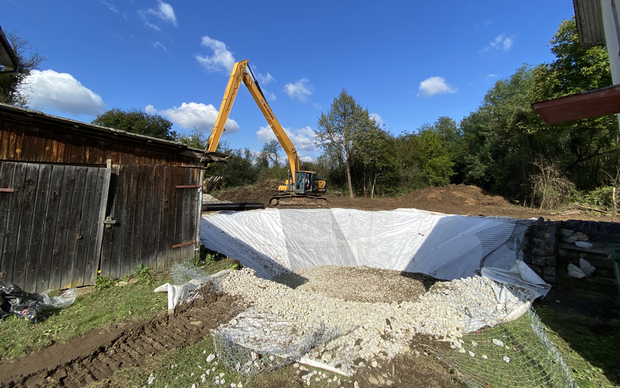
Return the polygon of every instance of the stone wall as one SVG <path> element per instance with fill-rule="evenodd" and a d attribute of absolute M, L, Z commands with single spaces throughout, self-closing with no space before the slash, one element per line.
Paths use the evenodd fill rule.
<path fill-rule="evenodd" d="M 618 287 L 613 267 L 613 263 L 607 256 L 607 250 L 611 245 L 620 243 L 620 223 L 598 222 L 572 220 L 568 221 L 546 221 L 541 217 L 531 225 L 525 233 L 522 249 L 524 261 L 544 280 L 550 284 L 573 288 L 582 288 L 597 291 L 618 293 Z M 582 277 L 576 277 L 584 265 L 583 260 L 594 266 L 595 270 Z"/>
<path fill-rule="evenodd" d="M 531 225 L 525 233 L 524 238 L 524 242 L 522 248 L 524 261 L 544 280 L 548 283 L 552 284 L 556 284 L 557 276 L 556 268 L 557 248 L 558 237 L 561 226 L 561 222 L 551 221 L 546 221 L 541 217 Z"/>

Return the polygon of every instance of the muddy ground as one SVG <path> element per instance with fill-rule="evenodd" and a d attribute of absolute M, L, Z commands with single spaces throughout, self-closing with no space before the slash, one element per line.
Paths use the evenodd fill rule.
<path fill-rule="evenodd" d="M 550 220 L 565 220 L 574 219 L 595 221 L 620 222 L 620 216 L 608 212 L 602 213 L 575 206 L 569 207 L 556 211 L 542 210 L 520 206 L 500 196 L 489 193 L 475 186 L 463 185 L 451 185 L 444 187 L 431 187 L 414 191 L 407 195 L 394 198 L 352 198 L 328 192 L 325 197 L 328 201 L 328 208 L 347 208 L 371 211 L 376 210 L 392 210 L 400 208 L 412 208 L 449 214 L 454 214 L 478 216 L 502 216 L 525 219 L 543 217 Z M 255 188 L 249 187 L 241 187 L 230 190 L 213 193 L 218 199 L 236 202 L 261 202 L 268 205 L 270 198 L 278 193 L 273 184 L 268 183 Z"/>

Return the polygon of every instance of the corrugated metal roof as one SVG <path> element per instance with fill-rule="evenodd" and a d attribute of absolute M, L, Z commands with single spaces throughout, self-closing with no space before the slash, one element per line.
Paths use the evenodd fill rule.
<path fill-rule="evenodd" d="M 15 53 L 9 43 L 0 26 L 0 65 L 9 67 L 14 69 L 18 66 L 18 61 Z"/>
<path fill-rule="evenodd" d="M 550 100 L 538 102 L 532 104 L 536 111 L 547 124 L 554 124 L 569 121 L 603 116 L 616 113 L 620 113 L 620 85 L 614 85 L 609 87 L 577 94 L 562 97 Z"/>
<path fill-rule="evenodd" d="M 580 48 L 587 48 L 598 45 L 606 44 L 602 13 L 601 2 L 600 0 L 573 0 L 577 26 L 580 43 Z"/>

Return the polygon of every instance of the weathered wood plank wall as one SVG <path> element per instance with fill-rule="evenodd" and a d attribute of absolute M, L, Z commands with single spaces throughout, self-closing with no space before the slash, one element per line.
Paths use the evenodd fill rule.
<path fill-rule="evenodd" d="M 0 270 L 4 278 L 29 291 L 41 291 L 93 284 L 98 270 L 101 241 L 103 229 L 100 210 L 106 203 L 109 188 L 110 170 L 102 167 L 91 167 L 10 162 L 2 161 L 0 165 L 0 188 L 7 189 L 0 192 Z"/>
<path fill-rule="evenodd" d="M 168 269 L 173 262 L 193 257 L 197 254 L 201 200 L 199 190 L 204 163 L 201 159 L 205 155 L 182 145 L 49 116 L 0 104 L 0 188 L 15 188 L 13 192 L 0 192 L 0 267 L 1 279 L 11 281 L 28 291 L 34 291 L 94 284 L 99 268 L 104 276 L 121 277 L 134 271 L 139 264 L 158 269 Z M 103 219 L 107 216 L 118 222 L 108 228 L 104 226 Z M 107 179 L 97 175 L 93 171 L 107 171 Z"/>
<path fill-rule="evenodd" d="M 198 168 L 175 166 L 133 166 L 121 165 L 114 166 L 113 185 L 117 188 L 113 195 L 106 217 L 116 222 L 108 228 L 104 229 L 103 243 L 100 269 L 103 276 L 120 277 L 135 270 L 139 264 L 160 270 L 168 268 L 175 262 L 195 257 L 198 242 L 197 235 L 199 227 L 201 195 L 200 184 L 202 170 Z M 187 188 L 177 188 L 177 186 L 194 186 Z"/>

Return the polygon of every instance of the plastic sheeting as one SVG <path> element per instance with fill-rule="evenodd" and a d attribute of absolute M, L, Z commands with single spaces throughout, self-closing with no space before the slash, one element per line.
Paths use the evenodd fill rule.
<path fill-rule="evenodd" d="M 390 211 L 365 211 L 349 209 L 268 209 L 248 212 L 221 212 L 202 216 L 201 243 L 208 248 L 238 259 L 243 265 L 254 269 L 259 277 L 271 279 L 285 271 L 295 271 L 309 267 L 324 265 L 368 266 L 402 271 L 423 273 L 440 279 L 451 280 L 475 275 L 484 266 L 508 269 L 515 263 L 526 226 L 531 221 L 492 217 L 475 217 L 435 213 L 413 209 L 401 209 Z"/>
<path fill-rule="evenodd" d="M 174 310 L 174 308 L 182 303 L 188 302 L 198 297 L 197 291 L 209 282 L 213 283 L 217 287 L 221 279 L 228 275 L 231 271 L 229 268 L 210 276 L 202 276 L 196 277 L 187 282 L 179 285 L 175 285 L 168 283 L 166 283 L 158 287 L 153 291 L 156 293 L 161 293 L 166 292 L 168 301 L 168 310 L 170 311 Z"/>

